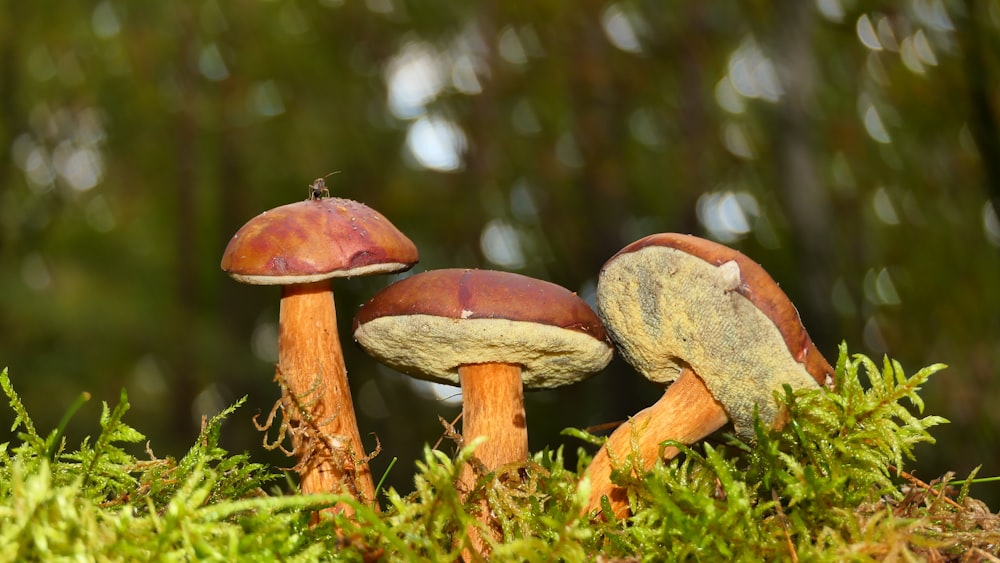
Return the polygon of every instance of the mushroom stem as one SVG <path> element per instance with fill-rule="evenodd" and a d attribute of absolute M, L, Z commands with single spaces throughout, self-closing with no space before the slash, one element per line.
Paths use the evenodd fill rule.
<path fill-rule="evenodd" d="M 476 447 L 475 457 L 488 472 L 504 464 L 527 460 L 528 454 L 528 440 L 523 395 L 523 386 L 520 366 L 506 363 L 485 363 L 458 366 L 463 399 L 463 442 L 467 445 L 480 436 L 486 439 Z M 464 549 L 461 557 L 464 562 L 480 559 L 487 553 L 487 543 L 477 529 L 470 526 L 467 530 L 471 549 Z M 475 486 L 476 473 L 474 464 L 465 464 L 459 477 L 459 489 L 466 498 Z M 479 502 L 480 513 L 478 518 L 488 529 L 493 521 L 485 497 Z"/>
<path fill-rule="evenodd" d="M 503 464 L 526 460 L 528 455 L 528 441 L 520 366 L 502 363 L 485 363 L 462 366 L 458 368 L 463 396 L 463 442 L 468 444 L 478 437 L 483 436 L 487 440 L 478 446 L 475 455 L 490 472 Z"/>
<path fill-rule="evenodd" d="M 348 493 L 364 503 L 373 502 L 374 486 L 358 429 L 336 323 L 335 303 L 329 280 L 316 282 L 283 286 L 279 318 L 279 355 L 278 372 L 284 390 L 298 406 L 287 413 L 291 420 L 293 448 L 299 458 L 298 469 L 302 493 Z M 338 505 L 335 509 L 353 515 L 353 508 Z"/>
<path fill-rule="evenodd" d="M 686 444 L 690 444 L 707 436 L 725 425 L 729 419 L 721 404 L 713 397 L 700 377 L 689 368 L 685 367 L 676 381 L 671 384 L 660 399 L 653 405 L 637 413 L 610 435 L 605 444 L 596 454 L 586 473 L 591 482 L 591 495 L 585 513 L 590 514 L 601 508 L 601 499 L 606 495 L 616 519 L 626 516 L 629 508 L 626 489 L 611 483 L 612 461 L 620 466 L 633 451 L 641 463 L 643 472 L 651 469 L 657 459 L 669 460 L 680 452 L 676 447 L 659 447 L 664 440 L 673 440 Z"/>

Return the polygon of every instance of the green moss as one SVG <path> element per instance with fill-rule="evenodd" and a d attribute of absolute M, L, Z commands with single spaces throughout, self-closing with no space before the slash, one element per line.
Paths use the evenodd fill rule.
<path fill-rule="evenodd" d="M 624 521 L 590 519 L 581 514 L 589 495 L 589 483 L 578 479 L 590 456 L 581 446 L 579 467 L 566 468 L 561 450 L 536 452 L 529 461 L 480 475 L 466 500 L 454 484 L 464 465 L 470 463 L 474 445 L 463 449 L 455 459 L 429 447 L 415 469 L 413 493 L 403 495 L 392 489 L 382 492 L 382 512 L 352 502 L 357 511 L 353 520 L 337 515 L 310 527 L 311 514 L 344 498 L 332 495 L 301 496 L 281 494 L 273 484 L 286 476 L 277 470 L 250 462 L 246 454 L 230 454 L 218 446 L 221 423 L 240 403 L 206 423 L 195 445 L 180 459 L 136 458 L 127 451 L 145 438 L 122 420 L 129 407 L 124 393 L 118 406 L 102 408 L 100 435 L 68 452 L 61 434 L 67 420 L 45 437 L 39 434 L 3 372 L 0 383 L 14 413 L 17 444 L 0 444 L 0 560 L 216 560 L 452 561 L 471 548 L 468 531 L 475 528 L 495 561 L 668 560 L 753 560 L 866 561 L 892 558 L 951 559 L 968 552 L 998 555 L 1000 522 L 986 507 L 968 496 L 969 481 L 958 491 L 943 482 L 926 485 L 904 473 L 916 444 L 934 441 L 928 430 L 945 420 L 923 415 L 919 389 L 942 366 L 930 366 L 908 377 L 897 363 L 886 360 L 881 367 L 862 356 L 850 357 L 842 347 L 833 389 L 779 393 L 777 399 L 788 408 L 789 422 L 778 432 L 758 425 L 752 445 L 726 435 L 722 441 L 682 448 L 686 455 L 641 474 L 632 473 L 629 459 L 612 476 L 628 489 L 633 517 Z M 495 519 L 488 529 L 476 517 L 486 506 Z M 589 442 L 601 440 L 577 430 L 567 431 Z"/>
<path fill-rule="evenodd" d="M 63 559 L 120 561 L 216 559 L 273 561 L 278 558 L 303 557 L 308 560 L 323 550 L 322 543 L 334 536 L 329 528 L 308 528 L 309 512 L 330 505 L 334 497 L 268 496 L 262 488 L 281 475 L 241 455 L 230 455 L 218 446 L 221 423 L 239 404 L 235 405 L 207 423 L 193 448 L 180 460 L 157 458 L 149 451 L 149 459 L 137 459 L 123 447 L 143 441 L 143 435 L 122 421 L 129 407 L 125 394 L 114 408 L 104 405 L 100 419 L 101 433 L 95 440 L 86 439 L 76 450 L 68 453 L 59 428 L 43 438 L 37 431 L 4 372 L 0 373 L 0 384 L 16 417 L 11 430 L 17 431 L 18 445 L 0 444 L 0 561 L 54 561 Z"/>

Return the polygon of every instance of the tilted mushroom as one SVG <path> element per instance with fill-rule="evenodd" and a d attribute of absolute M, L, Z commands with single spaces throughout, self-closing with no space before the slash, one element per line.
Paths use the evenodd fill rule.
<path fill-rule="evenodd" d="M 348 492 L 366 504 L 373 501 L 374 487 L 357 424 L 337 329 L 335 304 L 330 279 L 408 270 L 418 259 L 417 247 L 382 215 L 361 203 L 341 198 L 322 197 L 322 191 L 314 190 L 309 200 L 285 205 L 265 212 L 245 223 L 228 243 L 220 267 L 236 280 L 250 284 L 281 285 L 277 374 L 287 398 L 304 410 L 304 420 L 300 412 L 289 412 L 293 449 L 300 457 L 298 465 L 302 493 Z M 353 512 L 348 506 L 339 506 L 338 510 Z"/>
<path fill-rule="evenodd" d="M 640 412 L 612 433 L 587 470 L 593 488 L 587 512 L 601 508 L 601 498 L 606 495 L 617 518 L 628 512 L 626 491 L 611 483 L 612 462 L 621 463 L 635 450 L 646 470 L 659 458 L 670 459 L 679 453 L 676 448 L 659 449 L 665 439 L 691 444 L 732 421 L 739 436 L 752 437 L 755 412 L 766 424 L 781 425 L 782 417 L 773 395 L 787 384 L 793 389 L 816 387 L 827 383 L 834 371 L 807 335 L 795 307 L 761 266 L 734 249 L 694 236 L 667 233 L 648 236 L 625 247 L 602 266 L 597 289 L 598 312 L 624 359 L 648 379 L 662 384 L 673 382 L 655 404 Z"/>

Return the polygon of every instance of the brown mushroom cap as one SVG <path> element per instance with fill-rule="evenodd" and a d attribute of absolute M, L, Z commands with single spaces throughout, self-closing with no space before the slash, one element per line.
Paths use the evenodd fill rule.
<path fill-rule="evenodd" d="M 624 357 L 647 378 L 664 383 L 674 380 L 686 365 L 697 373 L 734 422 L 739 433 L 751 433 L 755 408 L 766 423 L 774 420 L 778 413 L 772 394 L 788 383 L 792 388 L 813 387 L 826 381 L 833 371 L 808 336 L 793 305 L 770 276 L 757 263 L 737 251 L 698 237 L 670 233 L 653 235 L 632 243 L 613 256 L 601 270 L 597 294 L 599 314 Z"/>
<path fill-rule="evenodd" d="M 348 277 L 379 273 L 391 273 L 408 269 L 419 260 L 415 245 L 383 216 L 364 204 L 341 198 L 323 198 L 292 203 L 264 212 L 247 222 L 230 240 L 224 252 L 221 268 L 238 281 L 253 284 L 278 285 L 314 282 L 335 277 Z"/>
<path fill-rule="evenodd" d="M 354 338 L 368 353 L 394 369 L 421 378 L 453 385 L 459 385 L 458 367 L 465 365 L 483 363 L 504 363 L 521 365 L 524 386 L 528 388 L 551 388 L 581 380 L 605 367 L 611 359 L 612 348 L 600 320 L 586 302 L 562 286 L 512 273 L 485 270 L 443 269 L 414 275 L 386 287 L 360 308 L 354 320 Z"/>

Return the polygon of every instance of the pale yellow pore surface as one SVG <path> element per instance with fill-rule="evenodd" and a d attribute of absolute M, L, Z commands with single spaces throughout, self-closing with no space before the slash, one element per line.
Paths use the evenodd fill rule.
<path fill-rule="evenodd" d="M 648 247 L 617 257 L 604 267 L 598 283 L 597 298 L 599 316 L 629 363 L 649 379 L 664 383 L 675 380 L 686 363 L 701 377 L 712 394 L 724 407 L 740 435 L 752 436 L 755 406 L 765 424 L 773 422 L 779 411 L 772 394 L 786 383 L 794 389 L 818 385 L 802 365 L 795 361 L 777 327 L 746 298 L 735 291 L 739 282 L 738 264 L 730 262 L 717 266 L 678 250 L 666 247 Z"/>
<path fill-rule="evenodd" d="M 502 319 L 456 319 L 425 315 L 401 315 L 375 318 L 355 329 L 354 337 L 371 355 L 396 370 L 421 378 L 459 386 L 458 366 L 479 363 L 504 363 L 522 365 L 522 380 L 526 388 L 551 388 L 574 383 L 602 369 L 611 361 L 612 349 L 607 343 L 578 331 L 535 323 Z"/>

